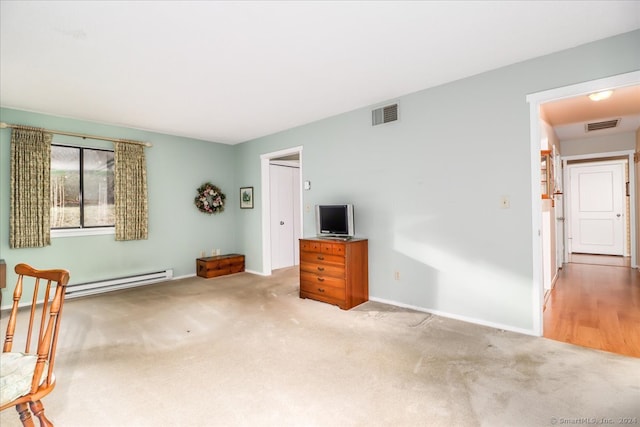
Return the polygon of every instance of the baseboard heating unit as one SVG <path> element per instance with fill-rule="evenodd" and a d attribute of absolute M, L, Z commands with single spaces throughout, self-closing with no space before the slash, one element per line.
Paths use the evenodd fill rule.
<path fill-rule="evenodd" d="M 141 286 L 173 279 L 173 269 L 168 269 L 160 271 L 129 276 L 124 277 L 77 284 L 68 284 L 66 292 L 67 298 L 84 296 L 112 291 L 122 289 Z"/>

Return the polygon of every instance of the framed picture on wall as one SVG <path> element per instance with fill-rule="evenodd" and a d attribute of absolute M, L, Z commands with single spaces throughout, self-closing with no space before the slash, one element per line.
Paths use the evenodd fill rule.
<path fill-rule="evenodd" d="M 241 187 L 240 190 L 240 208 L 243 209 L 251 209 L 254 207 L 253 194 L 253 187 Z"/>

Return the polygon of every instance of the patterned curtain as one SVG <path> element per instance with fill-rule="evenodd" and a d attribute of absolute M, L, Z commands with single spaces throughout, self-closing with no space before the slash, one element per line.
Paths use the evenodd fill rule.
<path fill-rule="evenodd" d="M 147 191 L 146 176 L 146 164 L 144 146 L 137 144 L 118 142 L 115 145 L 115 200 L 116 218 L 115 222 L 116 240 L 138 240 L 147 239 L 148 233 Z"/>
<path fill-rule="evenodd" d="M 51 244 L 50 237 L 50 177 L 51 147 L 52 135 L 37 128 L 19 127 L 13 129 L 11 138 L 10 193 L 10 248 L 19 248 L 42 247 Z"/>

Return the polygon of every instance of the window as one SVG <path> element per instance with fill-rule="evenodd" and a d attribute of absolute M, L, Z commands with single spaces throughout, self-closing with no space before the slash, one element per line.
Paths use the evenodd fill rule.
<path fill-rule="evenodd" d="M 114 152 L 110 150 L 58 145 L 51 144 L 51 230 L 72 229 L 72 230 L 115 226 L 114 175 Z"/>

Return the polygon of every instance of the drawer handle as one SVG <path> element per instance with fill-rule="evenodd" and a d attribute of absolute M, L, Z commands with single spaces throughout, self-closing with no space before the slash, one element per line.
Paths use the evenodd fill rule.
<path fill-rule="evenodd" d="M 321 282 L 323 282 L 325 279 L 321 277 L 318 277 L 317 280 Z"/>
<path fill-rule="evenodd" d="M 316 268 L 320 271 L 324 271 L 325 270 L 324 267 L 318 267 Z"/>
<path fill-rule="evenodd" d="M 322 288 L 317 288 L 319 292 L 324 292 L 326 291 Z"/>
<path fill-rule="evenodd" d="M 326 259 L 322 256 L 318 256 L 317 259 L 322 261 L 322 260 Z"/>

